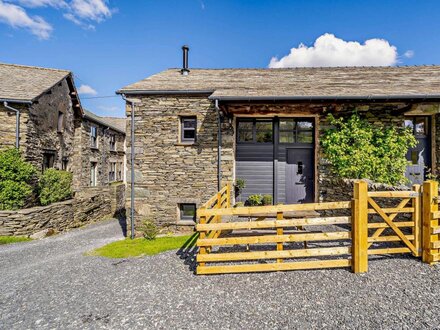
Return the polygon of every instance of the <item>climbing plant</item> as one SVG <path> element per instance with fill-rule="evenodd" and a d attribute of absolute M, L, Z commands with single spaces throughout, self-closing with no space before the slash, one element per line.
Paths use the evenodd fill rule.
<path fill-rule="evenodd" d="M 392 125 L 387 126 L 372 124 L 355 113 L 349 117 L 345 117 L 336 118 L 330 114 L 328 119 L 333 128 L 327 130 L 321 139 L 321 143 L 325 157 L 332 164 L 332 171 L 340 177 L 354 179 L 363 178 L 392 185 L 401 184 L 406 182 L 405 171 L 407 165 L 406 154 L 409 147 L 414 147 L 417 142 L 410 130 Z"/>

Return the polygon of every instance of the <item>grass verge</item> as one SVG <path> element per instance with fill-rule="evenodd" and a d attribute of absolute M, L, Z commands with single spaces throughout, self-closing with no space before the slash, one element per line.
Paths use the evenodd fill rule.
<path fill-rule="evenodd" d="M 159 237 L 153 240 L 148 240 L 144 238 L 137 238 L 132 240 L 128 238 L 120 241 L 113 242 L 104 246 L 86 253 L 89 256 L 101 256 L 109 258 L 125 258 L 142 256 L 147 255 L 154 255 L 165 251 L 177 249 L 187 245 L 189 241 L 193 241 L 192 236 Z"/>
<path fill-rule="evenodd" d="M 14 243 L 27 241 L 31 241 L 33 239 L 27 238 L 29 237 L 15 236 L 0 236 L 0 245 Z"/>

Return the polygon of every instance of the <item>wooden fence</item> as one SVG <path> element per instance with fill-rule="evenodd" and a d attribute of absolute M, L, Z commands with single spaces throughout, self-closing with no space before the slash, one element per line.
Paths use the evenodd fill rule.
<path fill-rule="evenodd" d="M 276 271 L 302 269 L 349 267 L 356 273 L 368 272 L 368 255 L 402 253 L 410 253 L 417 257 L 421 256 L 423 243 L 423 261 L 432 262 L 439 260 L 439 233 L 438 188 L 435 182 L 426 182 L 423 187 L 424 195 L 422 206 L 421 187 L 416 184 L 410 191 L 391 191 L 369 192 L 365 181 L 355 183 L 352 201 L 231 208 L 231 185 L 229 184 L 214 196 L 196 212 L 200 220 L 196 227 L 200 234 L 197 243 L 199 250 L 197 257 L 197 274 L 209 274 Z M 348 215 L 320 217 L 316 211 L 340 210 Z M 431 201 L 429 205 L 429 212 L 426 211 L 427 200 Z M 222 222 L 223 216 L 233 221 Z M 315 215 L 307 216 L 307 212 L 315 212 Z M 304 231 L 304 227 L 312 230 Z"/>

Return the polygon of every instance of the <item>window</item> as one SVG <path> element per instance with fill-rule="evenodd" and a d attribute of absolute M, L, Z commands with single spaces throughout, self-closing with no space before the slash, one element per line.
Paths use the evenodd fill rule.
<path fill-rule="evenodd" d="M 95 126 L 91 126 L 90 131 L 91 143 L 91 147 L 93 148 L 97 148 L 98 144 L 97 133 L 97 127 Z"/>
<path fill-rule="evenodd" d="M 238 142 L 243 143 L 273 143 L 273 124 L 272 120 L 262 119 L 240 119 L 238 122 L 238 131 L 237 136 Z"/>
<path fill-rule="evenodd" d="M 180 220 L 185 221 L 196 221 L 196 204 L 189 204 L 185 203 L 183 204 L 179 204 L 180 216 Z"/>
<path fill-rule="evenodd" d="M 111 151 L 115 151 L 116 149 L 116 139 L 115 135 L 110 135 L 110 139 L 109 143 L 110 145 L 110 149 Z"/>
<path fill-rule="evenodd" d="M 181 142 L 192 143 L 196 142 L 196 136 L 197 120 L 195 116 L 193 117 L 181 117 Z"/>
<path fill-rule="evenodd" d="M 110 162 L 109 178 L 109 182 L 111 182 L 115 181 L 116 169 L 116 163 L 114 162 Z"/>
<path fill-rule="evenodd" d="M 59 112 L 58 116 L 57 131 L 59 133 L 63 132 L 64 130 L 64 114 L 63 112 Z"/>
<path fill-rule="evenodd" d="M 312 120 L 296 118 L 281 118 L 279 125 L 279 143 L 299 143 L 312 144 L 314 140 L 313 133 L 313 122 Z"/>
<path fill-rule="evenodd" d="M 123 175 L 122 177 L 123 169 L 123 163 L 121 162 L 118 163 L 117 179 L 119 181 L 123 181 Z"/>
<path fill-rule="evenodd" d="M 68 163 L 68 159 L 67 157 L 63 157 L 62 160 L 62 170 L 67 171 Z"/>
<path fill-rule="evenodd" d="M 404 121 L 404 126 L 412 131 L 415 136 L 422 137 L 427 136 L 429 133 L 428 117 L 412 117 L 414 118 L 409 118 Z"/>
<path fill-rule="evenodd" d="M 91 170 L 90 174 L 91 174 L 90 186 L 95 187 L 93 186 L 97 186 L 97 164 L 96 162 L 92 162 L 91 165 Z"/>
<path fill-rule="evenodd" d="M 44 172 L 46 169 L 55 167 L 54 166 L 55 156 L 55 151 L 44 151 L 43 154 L 43 158 L 42 171 Z"/>

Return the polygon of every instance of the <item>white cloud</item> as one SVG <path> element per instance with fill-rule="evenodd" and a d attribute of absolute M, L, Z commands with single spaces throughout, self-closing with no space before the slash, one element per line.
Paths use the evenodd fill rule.
<path fill-rule="evenodd" d="M 28 30 L 40 39 L 48 39 L 53 29 L 51 25 L 45 21 L 42 17 L 36 16 L 30 17 L 25 10 L 21 7 L 13 4 L 7 3 L 0 1 L 0 21 L 9 25 L 15 28 L 24 28 Z"/>
<path fill-rule="evenodd" d="M 61 0 L 16 0 L 14 1 L 25 7 L 33 8 L 42 7 L 46 7 L 63 8 L 67 7 L 67 3 L 65 1 Z"/>
<path fill-rule="evenodd" d="M 83 84 L 78 88 L 78 92 L 79 94 L 92 95 L 96 95 L 98 94 L 96 90 L 94 90 L 91 86 Z"/>
<path fill-rule="evenodd" d="M 74 15 L 79 18 L 93 21 L 100 22 L 112 16 L 112 10 L 107 6 L 106 1 L 102 0 L 71 0 L 71 10 Z"/>
<path fill-rule="evenodd" d="M 336 37 L 332 34 L 327 33 L 317 38 L 313 46 L 308 47 L 302 43 L 296 48 L 292 48 L 289 54 L 279 59 L 275 56 L 270 60 L 269 67 L 272 68 L 298 67 L 343 66 L 387 66 L 396 64 L 398 56 L 397 48 L 389 44 L 389 42 L 383 39 L 371 39 L 367 40 L 362 44 L 356 41 L 346 41 Z"/>
<path fill-rule="evenodd" d="M 407 58 L 412 58 L 414 56 L 414 52 L 413 50 L 409 50 L 407 51 L 402 55 Z"/>
<path fill-rule="evenodd" d="M 91 24 L 88 24 L 77 18 L 71 13 L 67 13 L 63 14 L 63 17 L 86 30 L 95 30 L 95 26 Z"/>

